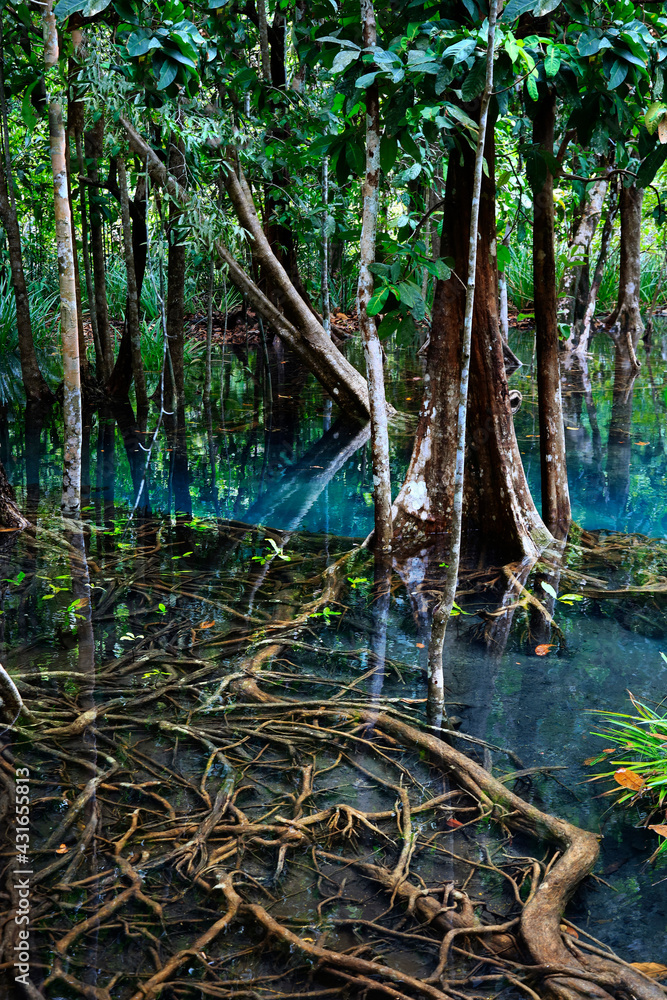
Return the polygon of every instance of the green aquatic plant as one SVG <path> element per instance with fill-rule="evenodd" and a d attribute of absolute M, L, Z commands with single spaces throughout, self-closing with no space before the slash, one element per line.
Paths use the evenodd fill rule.
<path fill-rule="evenodd" d="M 667 711 L 662 712 L 639 701 L 628 691 L 635 713 L 631 714 L 598 710 L 596 714 L 606 723 L 605 727 L 593 733 L 611 744 L 599 754 L 585 761 L 586 765 L 596 765 L 604 761 L 614 766 L 590 780 L 612 779 L 616 785 L 603 794 L 609 796 L 618 794 L 614 804 L 644 807 L 645 811 L 642 824 L 662 838 L 660 844 L 649 860 L 667 855 L 667 824 L 651 822 L 664 807 L 667 800 Z M 662 658 L 667 662 L 665 654 L 661 653 Z"/>

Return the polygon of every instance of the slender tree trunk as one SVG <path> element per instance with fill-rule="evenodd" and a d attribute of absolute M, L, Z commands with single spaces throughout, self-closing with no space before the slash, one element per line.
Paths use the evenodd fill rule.
<path fill-rule="evenodd" d="M 61 329 L 64 385 L 63 409 L 64 419 L 64 454 L 62 506 L 66 513 L 77 514 L 80 506 L 82 432 L 82 415 L 76 292 L 74 268 L 74 248 L 67 177 L 64 129 L 61 104 L 52 96 L 49 105 L 49 125 L 51 160 L 54 185 L 54 200 L 59 272 Z M 44 54 L 46 71 L 57 66 L 59 56 L 57 31 L 52 0 L 48 0 L 44 18 L 45 49 Z"/>
<path fill-rule="evenodd" d="M 370 405 L 375 517 L 375 547 L 380 556 L 391 552 L 392 532 L 391 492 L 388 428 L 382 353 L 374 316 L 369 315 L 367 308 L 373 292 L 373 276 L 370 268 L 375 261 L 380 167 L 380 139 L 379 90 L 375 80 L 366 91 L 366 172 L 362 191 L 363 199 L 362 226 L 360 242 L 360 261 L 357 296 L 359 322 L 366 363 Z M 372 49 L 376 44 L 376 22 L 372 0 L 361 0 L 362 26 L 365 49 Z"/>
<path fill-rule="evenodd" d="M 219 260 L 226 265 L 230 280 L 271 327 L 289 346 L 332 396 L 334 400 L 350 414 L 368 417 L 369 407 L 367 387 L 364 379 L 333 344 L 319 322 L 300 297 L 283 268 L 273 254 L 254 210 L 232 169 L 228 167 L 226 186 L 240 221 L 249 234 L 255 258 L 269 262 L 275 276 L 293 302 L 293 312 L 296 322 L 282 314 L 246 273 L 225 245 L 219 240 L 214 244 Z M 169 173 L 149 145 L 122 115 L 120 121 L 127 135 L 131 148 L 146 162 L 149 174 L 155 183 L 164 187 L 179 204 L 185 207 L 189 203 L 188 194 Z"/>
<path fill-rule="evenodd" d="M 181 210 L 171 202 L 169 207 L 167 286 L 167 334 L 173 379 L 169 378 L 171 395 L 170 409 L 175 411 L 178 425 L 185 426 L 184 413 L 185 396 L 184 379 L 184 305 L 186 257 L 185 246 L 180 240 L 177 226 L 181 215 Z M 172 136 L 169 145 L 169 169 L 182 185 L 185 181 L 185 160 L 182 142 Z"/>
<path fill-rule="evenodd" d="M 428 651 L 428 712 L 432 725 L 439 725 L 444 711 L 444 693 L 443 648 L 447 625 L 454 606 L 461 554 L 469 378 L 470 374 L 479 242 L 479 223 L 484 167 L 488 111 L 493 86 L 495 31 L 499 0 L 491 0 L 489 8 L 486 76 L 481 100 L 477 146 L 475 155 L 469 229 L 469 243 L 467 259 L 467 281 L 461 345 L 460 379 L 458 387 L 455 460 L 449 550 L 443 592 L 440 600 L 434 609 L 431 634 Z M 497 288 L 495 288 L 495 304 L 497 310 Z M 493 120 L 490 128 L 493 133 L 494 125 Z"/>
<path fill-rule="evenodd" d="M 548 168 L 544 186 L 534 194 L 533 249 L 533 273 L 537 363 L 538 402 L 540 437 L 542 502 L 542 519 L 554 538 L 567 537 L 571 520 L 561 394 L 554 235 L 553 176 Z M 548 88 L 541 95 L 536 108 L 533 126 L 533 142 L 553 156 L 555 112 L 555 92 Z"/>
<path fill-rule="evenodd" d="M 322 239 L 322 268 L 321 283 L 322 303 L 323 329 L 327 335 L 331 337 L 331 313 L 329 267 L 328 207 L 329 199 L 329 168 L 328 157 L 324 156 L 322 174 L 323 198 L 324 207 L 323 214 Z"/>
<path fill-rule="evenodd" d="M 4 166 L 0 163 L 0 219 L 6 234 L 12 284 L 15 300 L 18 341 L 23 384 L 28 402 L 45 404 L 53 401 L 53 396 L 39 368 L 35 352 L 32 329 L 29 300 L 23 267 L 20 229 L 13 200 L 9 195 L 9 186 L 12 180 L 7 178 Z"/>
<path fill-rule="evenodd" d="M 600 220 L 603 206 L 609 186 L 609 180 L 607 175 L 595 181 L 586 195 L 570 243 L 570 253 L 576 250 L 577 260 L 566 271 L 563 293 L 559 308 L 559 315 L 562 323 L 570 329 L 566 340 L 561 341 L 561 349 L 565 351 L 578 350 L 583 339 L 586 307 L 590 299 L 590 251 L 593 238 Z"/>
<path fill-rule="evenodd" d="M 215 267 L 213 258 L 211 258 L 209 265 L 209 279 L 207 297 L 207 321 L 205 375 L 203 395 L 203 402 L 210 415 L 210 403 L 212 374 L 211 372 L 212 350 L 213 306 L 213 300 L 215 276 Z"/>
<path fill-rule="evenodd" d="M 91 311 L 95 310 L 101 356 L 100 375 L 104 381 L 110 376 L 113 365 L 113 345 L 110 334 L 106 286 L 106 272 L 103 235 L 103 217 L 100 206 L 101 198 L 93 185 L 90 198 L 90 232 L 94 285 L 94 300 L 90 304 Z M 90 160 L 90 178 L 94 185 L 99 182 L 99 161 L 103 156 L 104 119 L 102 115 L 85 136 L 85 147 L 86 155 Z"/>
<path fill-rule="evenodd" d="M 619 351 L 623 353 L 634 368 L 639 369 L 640 365 L 636 356 L 636 349 L 644 329 L 640 307 L 641 261 L 641 239 L 642 209 L 644 190 L 633 184 L 621 188 L 620 203 L 621 233 L 619 288 L 616 308 L 608 321 L 608 331 Z"/>
<path fill-rule="evenodd" d="M 148 409 L 148 402 L 144 369 L 141 351 L 141 329 L 138 294 L 133 248 L 126 165 L 121 155 L 117 160 L 118 178 L 120 194 L 124 252 L 127 280 L 127 313 L 126 320 L 129 334 L 133 374 L 135 385 L 138 423 L 140 427 L 144 425 Z"/>
<path fill-rule="evenodd" d="M 504 345 L 508 345 L 509 329 L 507 273 L 504 268 L 499 274 L 498 278 L 499 292 L 499 320 L 501 337 Z M 509 247 L 509 236 L 503 242 L 503 246 Z"/>
<path fill-rule="evenodd" d="M 87 296 L 95 353 L 96 373 L 99 380 L 103 381 L 104 365 L 104 359 L 99 336 L 91 262 L 89 243 L 88 215 L 85 184 L 81 182 L 79 188 L 81 221 L 82 249 Z M 83 154 L 83 144 L 81 131 L 76 132 L 76 145 L 78 168 L 81 175 L 85 175 L 85 166 Z"/>
<path fill-rule="evenodd" d="M 605 266 L 608 259 L 610 246 L 619 205 L 619 191 L 617 182 L 612 182 L 609 187 L 609 195 L 606 212 L 595 269 L 589 290 L 581 326 L 581 330 L 575 351 L 583 358 L 588 350 L 599 290 L 601 285 Z"/>
<path fill-rule="evenodd" d="M 87 356 L 83 323 L 83 312 L 78 255 L 76 243 L 76 231 L 73 208 L 71 176 L 71 149 L 70 138 L 83 128 L 83 104 L 74 97 L 70 82 L 68 86 L 67 125 L 65 136 L 65 149 L 68 191 L 68 201 L 70 208 L 70 221 L 73 244 L 73 261 L 77 314 L 77 324 L 79 343 L 79 362 L 81 378 L 84 385 L 89 381 L 89 366 Z M 71 81 L 75 68 L 74 62 L 70 59 L 68 63 L 68 73 Z M 72 35 L 78 37 L 78 42 L 74 39 L 76 45 L 80 44 L 80 31 L 74 31 Z"/>
<path fill-rule="evenodd" d="M 271 63 L 271 55 L 269 50 L 268 35 L 268 29 L 265 0 L 256 0 L 257 11 L 259 24 L 259 32 L 262 72 L 264 82 L 269 84 L 272 82 Z"/>

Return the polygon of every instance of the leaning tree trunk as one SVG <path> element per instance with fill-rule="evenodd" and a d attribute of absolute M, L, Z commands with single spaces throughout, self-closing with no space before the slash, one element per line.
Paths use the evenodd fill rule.
<path fill-rule="evenodd" d="M 0 220 L 6 232 L 12 285 L 15 299 L 17 332 L 22 375 L 22 379 L 28 403 L 48 403 L 53 400 L 53 396 L 39 368 L 35 352 L 32 329 L 29 300 L 23 267 L 20 229 L 14 203 L 9 193 L 11 178 L 7 177 L 4 167 L 0 163 Z"/>
<path fill-rule="evenodd" d="M 620 267 L 617 306 L 608 321 L 608 331 L 618 350 L 630 363 L 634 368 L 639 369 L 640 365 L 636 356 L 636 348 L 644 330 L 640 307 L 641 261 L 641 237 L 642 209 L 644 190 L 633 184 L 622 188 L 620 199 L 621 234 L 620 253 Z"/>
<path fill-rule="evenodd" d="M 77 514 L 80 506 L 82 430 L 82 413 L 76 292 L 74 266 L 74 249 L 66 163 L 65 134 L 60 103 L 52 97 L 49 104 L 49 123 L 51 162 L 54 185 L 54 199 L 60 294 L 60 308 L 64 393 L 63 399 L 64 441 L 62 507 L 66 513 Z M 47 70 L 57 66 L 59 57 L 58 38 L 52 0 L 48 0 L 45 16 L 45 66 Z"/>
<path fill-rule="evenodd" d="M 366 91 L 366 171 L 362 190 L 363 200 L 362 226 L 360 242 L 360 260 L 357 297 L 359 322 L 366 363 L 371 419 L 375 523 L 375 550 L 378 556 L 386 555 L 391 551 L 392 533 L 391 490 L 388 430 L 382 351 L 374 316 L 369 315 L 368 307 L 373 291 L 373 276 L 370 268 L 375 263 L 380 166 L 380 120 L 378 83 L 374 80 Z M 376 44 L 376 21 L 372 0 L 362 0 L 361 5 L 364 47 L 371 50 Z"/>
<path fill-rule="evenodd" d="M 271 250 L 253 206 L 231 167 L 227 166 L 226 186 L 239 219 L 249 235 L 255 259 L 269 266 L 273 277 L 284 291 L 292 306 L 292 317 L 286 317 L 262 292 L 220 240 L 215 241 L 215 249 L 219 258 L 227 267 L 230 279 L 262 318 L 294 352 L 347 414 L 365 417 L 370 416 L 367 386 L 363 378 L 334 345 L 316 318 L 301 298 Z M 189 203 L 188 193 L 168 171 L 148 144 L 124 117 L 120 116 L 120 122 L 126 133 L 130 146 L 146 164 L 149 175 L 157 185 L 163 186 L 183 208 Z"/>
<path fill-rule="evenodd" d="M 542 189 L 534 192 L 533 257 L 534 304 L 535 312 L 538 398 L 540 438 L 542 505 L 542 520 L 555 538 L 567 537 L 571 521 L 560 377 L 554 232 L 553 176 L 547 165 L 546 176 Z M 541 149 L 553 154 L 555 114 L 555 91 L 548 89 L 542 93 L 537 105 L 533 126 L 533 141 Z"/>
<path fill-rule="evenodd" d="M 462 558 L 501 564 L 537 554 L 551 537 L 537 513 L 526 481 L 515 434 L 498 317 L 497 262 L 495 252 L 495 145 L 493 128 L 489 127 L 485 151 L 488 174 L 483 176 L 479 220 L 479 237 L 472 333 L 470 383 L 468 403 Z M 452 524 L 461 343 L 465 305 L 465 289 L 459 277 L 467 273 L 475 153 L 465 143 L 450 156 L 446 182 L 441 255 L 454 258 L 454 275 L 436 285 L 431 334 L 426 361 L 425 394 L 409 468 L 395 504 L 394 534 L 406 550 L 416 548 L 429 539 L 444 539 Z"/>

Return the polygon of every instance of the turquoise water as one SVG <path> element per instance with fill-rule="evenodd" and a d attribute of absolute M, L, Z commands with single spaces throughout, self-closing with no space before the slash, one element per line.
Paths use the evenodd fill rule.
<path fill-rule="evenodd" d="M 608 812 L 610 800 L 598 797 L 605 786 L 586 783 L 592 772 L 582 763 L 604 744 L 592 734 L 594 709 L 627 710 L 627 688 L 639 699 L 659 702 L 667 691 L 667 665 L 659 655 L 667 649 L 665 598 L 603 601 L 591 598 L 572 607 L 559 605 L 556 616 L 564 641 L 543 658 L 531 655 L 526 614 L 518 612 L 507 636 L 489 636 L 478 617 L 458 618 L 449 629 L 445 654 L 448 696 L 461 720 L 460 731 L 512 750 L 526 767 L 556 767 L 552 777 L 538 776 L 522 790 L 541 806 L 605 834 L 600 872 L 612 888 L 589 880 L 573 905 L 573 917 L 631 961 L 663 961 L 667 950 L 666 869 L 645 866 L 655 844 L 654 834 L 634 828 L 638 815 Z M 290 364 L 272 366 L 273 407 L 268 404 L 268 381 L 256 356 L 227 356 L 221 380 L 219 358 L 215 401 L 207 421 L 194 385 L 188 408 L 188 474 L 161 433 L 151 453 L 147 492 L 152 515 L 163 519 L 189 504 L 192 516 L 176 554 L 183 562 L 162 564 L 165 581 L 172 586 L 172 572 L 189 573 L 190 598 L 164 597 L 169 613 L 194 621 L 206 616 L 221 626 L 234 620 L 214 602 L 248 612 L 248 589 L 229 580 L 249 574 L 267 553 L 261 534 L 228 551 L 215 540 L 214 517 L 321 535 L 326 552 L 344 552 L 350 538 L 364 537 L 372 526 L 371 467 L 367 431 L 331 416 L 317 387 Z M 650 367 L 646 363 L 631 389 L 614 387 L 613 353 L 607 340 L 596 340 L 589 363 L 590 393 L 580 377 L 567 373 L 564 382 L 570 486 L 575 520 L 581 528 L 640 533 L 656 539 L 667 538 L 667 460 L 665 454 L 665 347 L 657 336 Z M 94 535 L 89 556 L 102 566 L 101 586 L 132 590 L 139 563 L 133 554 L 140 541 L 141 521 L 125 536 L 124 520 L 134 501 L 132 470 L 139 481 L 147 458 L 133 434 L 120 430 L 124 414 L 91 414 L 85 461 L 85 520 L 111 530 L 117 517 L 119 537 Z M 75 654 L 63 646 L 62 615 L 72 597 L 68 591 L 42 602 L 51 570 L 46 562 L 18 599 L 8 580 L 36 566 L 28 545 L 23 542 L 2 552 L 5 603 L 1 634 L 0 660 L 13 670 L 27 662 L 50 670 L 71 668 Z M 0 455 L 24 505 L 37 522 L 58 508 L 62 439 L 54 413 L 40 429 L 30 417 L 26 428 L 22 413 L 9 413 L 0 442 Z M 409 669 L 383 674 L 383 694 L 404 699 L 424 697 L 427 629 L 414 597 L 398 584 L 393 593 L 387 624 L 387 657 Z M 539 504 L 539 446 L 530 334 L 514 334 L 511 343 L 524 365 L 510 381 L 524 396 L 515 424 L 531 488 Z M 334 627 L 318 622 L 319 643 L 350 650 L 368 645 L 378 616 L 368 586 L 355 586 L 341 598 L 346 611 Z M 402 352 L 388 359 L 388 395 L 397 408 L 416 414 L 420 405 L 423 369 L 418 356 Z M 96 659 L 120 654 L 119 635 L 134 623 L 135 599 L 126 598 L 95 624 Z M 411 450 L 411 430 L 400 424 L 392 432 L 392 473 L 395 489 L 405 471 Z M 125 560 L 104 572 L 104 553 L 114 550 L 118 537 L 127 548 Z M 249 597 L 269 615 L 277 597 Z M 495 774 L 511 769 L 504 756 L 493 754 Z"/>

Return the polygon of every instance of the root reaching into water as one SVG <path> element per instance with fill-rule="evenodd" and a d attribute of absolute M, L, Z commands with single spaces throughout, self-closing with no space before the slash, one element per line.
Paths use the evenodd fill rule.
<path fill-rule="evenodd" d="M 563 919 L 568 901 L 595 865 L 599 838 L 541 810 L 507 786 L 527 769 L 507 750 L 511 768 L 501 780 L 457 746 L 489 751 L 483 740 L 426 730 L 416 713 L 420 700 L 362 695 L 361 685 L 384 666 L 370 650 L 321 645 L 312 625 L 321 608 L 343 608 L 341 586 L 355 556 L 341 556 L 323 577 L 321 563 L 307 567 L 325 586 L 310 600 L 299 599 L 289 579 L 280 579 L 271 604 L 232 608 L 226 632 L 211 629 L 205 645 L 198 617 L 176 623 L 145 618 L 132 650 L 95 669 L 79 654 L 79 669 L 61 680 L 79 685 L 76 696 L 60 693 L 58 672 L 15 671 L 19 692 L 35 713 L 33 725 L 10 726 L 11 740 L 0 755 L 0 794 L 7 846 L 1 884 L 10 886 L 16 829 L 12 795 L 17 762 L 31 770 L 33 821 L 41 836 L 32 884 L 32 925 L 40 956 L 54 956 L 32 972 L 34 996 L 130 1000 L 173 997 L 278 998 L 381 995 L 398 1000 L 473 1000 L 496 990 L 555 1000 L 665 1000 L 665 989 Z M 257 573 L 245 583 L 254 603 L 269 577 Z M 11 927 L 18 899 L 4 894 L 3 927 Z M 192 601 L 193 584 L 167 589 L 160 577 L 156 594 L 177 593 Z M 9 969 L 15 940 L 5 931 L 1 961 Z M 156 580 L 135 581 L 142 601 Z M 159 558 L 155 541 L 146 545 L 146 558 Z M 225 605 L 216 592 L 204 606 Z M 113 588 L 98 603 L 106 613 Z"/>

